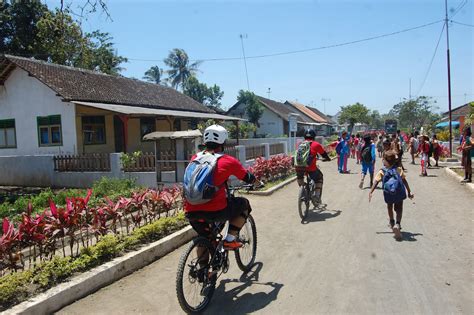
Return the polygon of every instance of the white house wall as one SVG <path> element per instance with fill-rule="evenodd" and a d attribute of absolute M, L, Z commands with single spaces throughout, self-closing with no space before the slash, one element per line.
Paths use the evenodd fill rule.
<path fill-rule="evenodd" d="M 75 108 L 73 104 L 64 102 L 57 96 L 55 92 L 35 78 L 30 76 L 22 69 L 16 68 L 6 81 L 4 86 L 0 86 L 0 120 L 5 119 L 15 119 L 16 139 L 17 148 L 5 149 L 0 149 L 0 156 L 23 155 L 54 154 L 72 154 L 77 153 L 77 141 L 75 123 Z M 62 142 L 62 146 L 39 147 L 37 119 L 38 116 L 48 116 L 50 115 L 61 115 Z"/>
<path fill-rule="evenodd" d="M 262 116 L 259 121 L 260 126 L 257 130 L 257 134 L 270 135 L 276 137 L 278 137 L 284 134 L 283 124 L 284 124 L 283 120 L 277 115 L 273 112 L 268 109 L 269 108 L 264 107 L 264 110 Z M 229 115 L 236 116 L 241 118 L 248 119 L 248 117 L 245 111 L 245 104 L 238 104 L 233 110 L 228 113 Z"/>

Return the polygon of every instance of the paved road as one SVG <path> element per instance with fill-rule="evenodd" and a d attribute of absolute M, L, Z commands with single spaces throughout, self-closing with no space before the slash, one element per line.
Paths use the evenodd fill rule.
<path fill-rule="evenodd" d="M 447 177 L 442 169 L 430 170 L 430 178 L 419 178 L 418 167 L 409 165 L 408 179 L 416 198 L 405 203 L 405 211 L 402 223 L 404 241 L 396 242 L 389 227 L 382 192 L 378 191 L 372 203 L 368 204 L 368 190 L 358 189 L 359 174 L 338 175 L 335 171 L 335 161 L 323 165 L 325 180 L 324 200 L 328 205 L 327 210 L 310 213 L 307 224 L 301 224 L 296 207 L 297 184 L 293 183 L 270 197 L 251 197 L 258 233 L 257 263 L 252 274 L 242 277 L 232 258 L 230 271 L 219 280 L 218 287 L 208 310 L 208 314 L 238 314 L 255 312 L 269 314 L 342 314 L 347 313 L 370 314 L 474 314 L 473 283 L 473 226 L 474 194 Z M 145 268 L 61 310 L 59 314 L 132 314 L 172 314 L 181 313 L 175 294 L 176 267 L 183 247 Z M 350 168 L 359 173 L 359 168 L 351 159 Z"/>

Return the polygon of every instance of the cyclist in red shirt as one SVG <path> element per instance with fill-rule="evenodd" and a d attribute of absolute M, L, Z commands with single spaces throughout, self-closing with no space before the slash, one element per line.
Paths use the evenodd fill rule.
<path fill-rule="evenodd" d="M 186 215 L 191 225 L 196 231 L 200 235 L 208 237 L 209 233 L 207 221 L 224 221 L 229 220 L 229 232 L 224 242 L 224 246 L 228 249 L 235 249 L 241 247 L 242 243 L 236 238 L 240 230 L 245 223 L 247 217 L 251 210 L 250 203 L 246 198 L 240 197 L 234 197 L 228 198 L 226 182 L 232 175 L 245 182 L 250 184 L 255 182 L 255 176 L 246 170 L 238 160 L 231 156 L 224 154 L 224 143 L 228 137 L 228 133 L 226 129 L 219 125 L 213 125 L 204 130 L 204 140 L 205 148 L 204 152 L 210 154 L 223 154 L 217 161 L 213 176 L 213 183 L 219 188 L 210 201 L 202 204 L 193 205 L 185 200 L 184 208 Z M 190 160 L 194 160 L 197 156 L 193 156 Z"/>
<path fill-rule="evenodd" d="M 319 204 L 321 203 L 321 199 L 323 183 L 323 174 L 316 164 L 318 154 L 322 156 L 324 161 L 332 161 L 321 144 L 315 141 L 316 133 L 313 129 L 308 129 L 305 133 L 304 137 L 305 141 L 311 142 L 310 149 L 310 163 L 305 170 L 296 169 L 298 183 L 301 187 L 303 181 L 304 175 L 307 172 L 309 176 L 315 183 L 315 203 Z"/>

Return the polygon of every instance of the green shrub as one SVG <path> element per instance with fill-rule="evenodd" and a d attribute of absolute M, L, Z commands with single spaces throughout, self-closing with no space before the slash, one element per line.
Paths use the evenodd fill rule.
<path fill-rule="evenodd" d="M 33 273 L 33 283 L 38 284 L 42 288 L 48 288 L 62 281 L 70 276 L 74 271 L 72 263 L 71 265 L 72 257 L 60 257 L 56 256 L 51 260 L 43 263 L 34 268 Z"/>
<path fill-rule="evenodd" d="M 23 300 L 27 297 L 28 293 L 28 285 L 30 281 L 31 277 L 31 271 L 26 271 L 22 272 L 15 272 L 5 276 L 0 277 L 0 304 L 1 308 L 5 308 L 9 306 L 19 302 Z"/>
<path fill-rule="evenodd" d="M 93 192 L 96 197 L 103 197 L 107 196 L 109 197 L 113 195 L 129 195 L 133 189 L 139 188 L 136 184 L 134 179 L 123 179 L 102 177 L 102 178 L 94 183 L 92 188 Z"/>

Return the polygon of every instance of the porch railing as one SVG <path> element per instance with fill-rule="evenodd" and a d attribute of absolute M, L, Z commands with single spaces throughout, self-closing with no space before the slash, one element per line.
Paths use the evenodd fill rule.
<path fill-rule="evenodd" d="M 275 155 L 283 153 L 285 153 L 284 148 L 284 144 L 282 143 L 272 143 L 274 144 L 270 144 L 270 155 Z"/>
<path fill-rule="evenodd" d="M 224 149 L 224 153 L 234 157 L 238 159 L 238 151 L 236 147 L 234 146 L 226 146 Z"/>
<path fill-rule="evenodd" d="M 137 158 L 136 162 L 126 167 L 123 167 L 123 171 L 126 172 L 153 172 L 155 171 L 156 161 L 155 154 L 150 152 L 146 152 L 141 155 L 141 156 Z"/>
<path fill-rule="evenodd" d="M 246 160 L 250 160 L 255 159 L 258 157 L 265 157 L 265 149 L 264 145 L 259 145 L 257 146 L 250 146 L 245 148 L 246 154 Z"/>
<path fill-rule="evenodd" d="M 54 165 L 54 170 L 58 172 L 110 172 L 111 169 L 110 156 L 108 153 L 92 153 L 94 154 L 72 155 L 59 155 L 53 157 Z"/>

